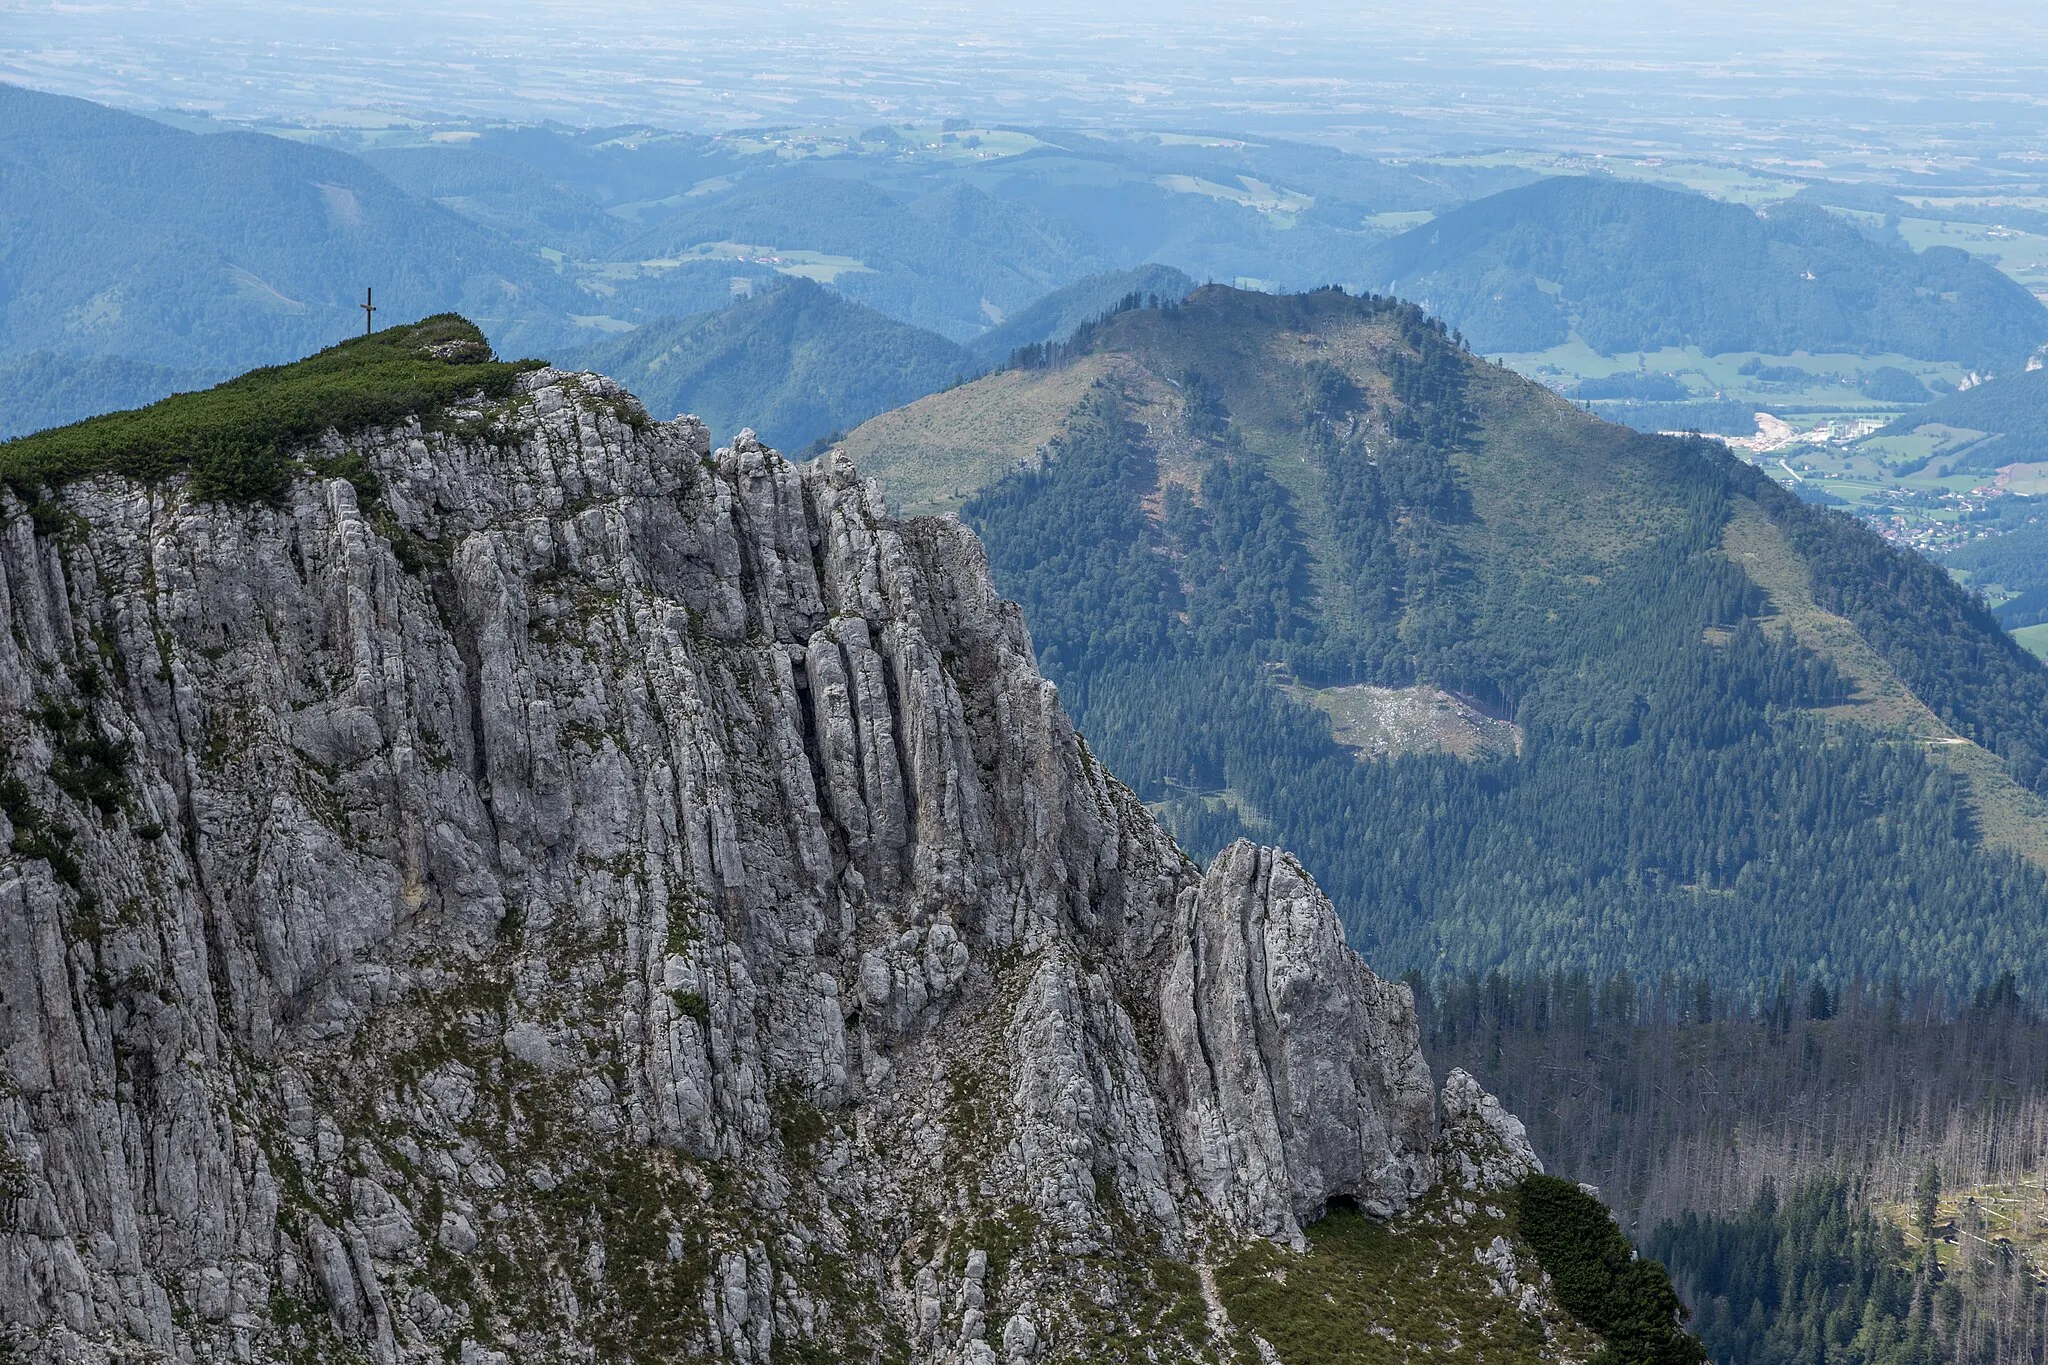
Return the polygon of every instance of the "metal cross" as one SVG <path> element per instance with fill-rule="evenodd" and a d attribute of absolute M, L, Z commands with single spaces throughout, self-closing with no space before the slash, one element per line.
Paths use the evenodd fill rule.
<path fill-rule="evenodd" d="M 372 335 L 373 316 L 376 309 L 373 302 L 373 290 L 366 287 L 366 298 L 364 304 L 358 306 L 365 312 L 365 336 Z"/>

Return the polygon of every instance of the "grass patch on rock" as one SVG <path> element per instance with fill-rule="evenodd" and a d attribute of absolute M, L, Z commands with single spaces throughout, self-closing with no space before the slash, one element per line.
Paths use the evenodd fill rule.
<path fill-rule="evenodd" d="M 205 391 L 175 395 L 144 408 L 108 414 L 0 443 L 0 478 L 34 507 L 44 491 L 75 479 L 108 472 L 150 482 L 190 473 L 195 495 L 210 501 L 276 501 L 302 467 L 292 453 L 330 430 L 345 436 L 415 416 L 428 417 L 468 397 L 505 398 L 519 373 L 541 366 L 539 361 L 497 362 L 480 330 L 456 314 L 443 314 L 345 342 L 291 364 L 260 368 Z M 338 468 L 333 472 L 356 481 L 368 471 Z"/>
<path fill-rule="evenodd" d="M 1491 1274 L 1478 1255 L 1498 1237 L 1515 1238 L 1511 1212 L 1499 1203 L 1458 1204 L 1441 1190 L 1405 1217 L 1385 1222 L 1349 1209 L 1334 1209 L 1306 1230 L 1311 1247 L 1301 1256 L 1260 1240 L 1252 1242 L 1216 1270 L 1217 1288 L 1234 1327 L 1267 1341 L 1286 1365 L 1387 1365 L 1416 1358 L 1474 1363 L 1529 1362 L 1566 1356 L 1584 1359 L 1598 1349 L 1598 1340 L 1561 1314 L 1549 1321 L 1523 1315 L 1515 1298 L 1495 1294 Z"/>

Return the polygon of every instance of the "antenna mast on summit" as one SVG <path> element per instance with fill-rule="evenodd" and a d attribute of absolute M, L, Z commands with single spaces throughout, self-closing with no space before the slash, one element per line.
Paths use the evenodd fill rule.
<path fill-rule="evenodd" d="M 373 289 L 366 287 L 366 295 L 365 302 L 359 306 L 365 313 L 365 336 L 371 335 L 373 328 L 373 315 L 377 310 L 373 302 Z"/>

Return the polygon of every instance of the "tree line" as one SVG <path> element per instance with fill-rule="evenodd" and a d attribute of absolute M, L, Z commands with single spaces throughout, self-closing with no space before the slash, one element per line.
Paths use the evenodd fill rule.
<path fill-rule="evenodd" d="M 2039 1361 L 2048 1350 L 2048 1301 L 2038 1268 L 1987 1224 L 1975 1191 L 1988 1185 L 2019 1200 L 2020 1217 L 2048 1220 L 2048 1020 L 2009 974 L 1962 995 L 1935 981 L 1853 980 L 1841 988 L 1791 973 L 1737 987 L 1675 974 L 1650 979 L 1570 973 L 1411 978 L 1432 1066 L 1467 1068 L 1529 1126 L 1531 1140 L 1551 1173 L 1593 1185 L 1650 1254 L 1668 1268 L 1712 1360 L 1761 1365 Z M 1958 1212 L 1937 1221 L 1937 1197 L 1953 1191 Z"/>

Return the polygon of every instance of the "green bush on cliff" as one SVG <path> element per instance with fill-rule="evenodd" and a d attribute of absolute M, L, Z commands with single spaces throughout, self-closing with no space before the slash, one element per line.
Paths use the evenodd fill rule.
<path fill-rule="evenodd" d="M 273 501 L 281 497 L 295 472 L 292 451 L 331 429 L 346 435 L 416 415 L 425 416 L 480 391 L 488 397 L 507 397 L 517 375 L 541 362 L 497 362 L 480 330 L 456 314 L 444 314 L 342 343 L 292 364 L 257 369 L 205 391 L 175 395 L 142 409 L 108 414 L 0 444 L 0 478 L 31 503 L 39 501 L 43 490 L 80 477 L 109 472 L 151 482 L 189 471 L 196 497 L 222 501 Z"/>
<path fill-rule="evenodd" d="M 1598 1365 L 1698 1365 L 1706 1359 L 1702 1344 L 1679 1326 L 1687 1314 L 1662 1264 L 1639 1257 L 1604 1206 L 1571 1181 L 1532 1174 L 1517 1189 L 1516 1227 L 1550 1278 L 1557 1301 L 1578 1320 L 1606 1340 L 1606 1347 L 1594 1358 Z"/>

